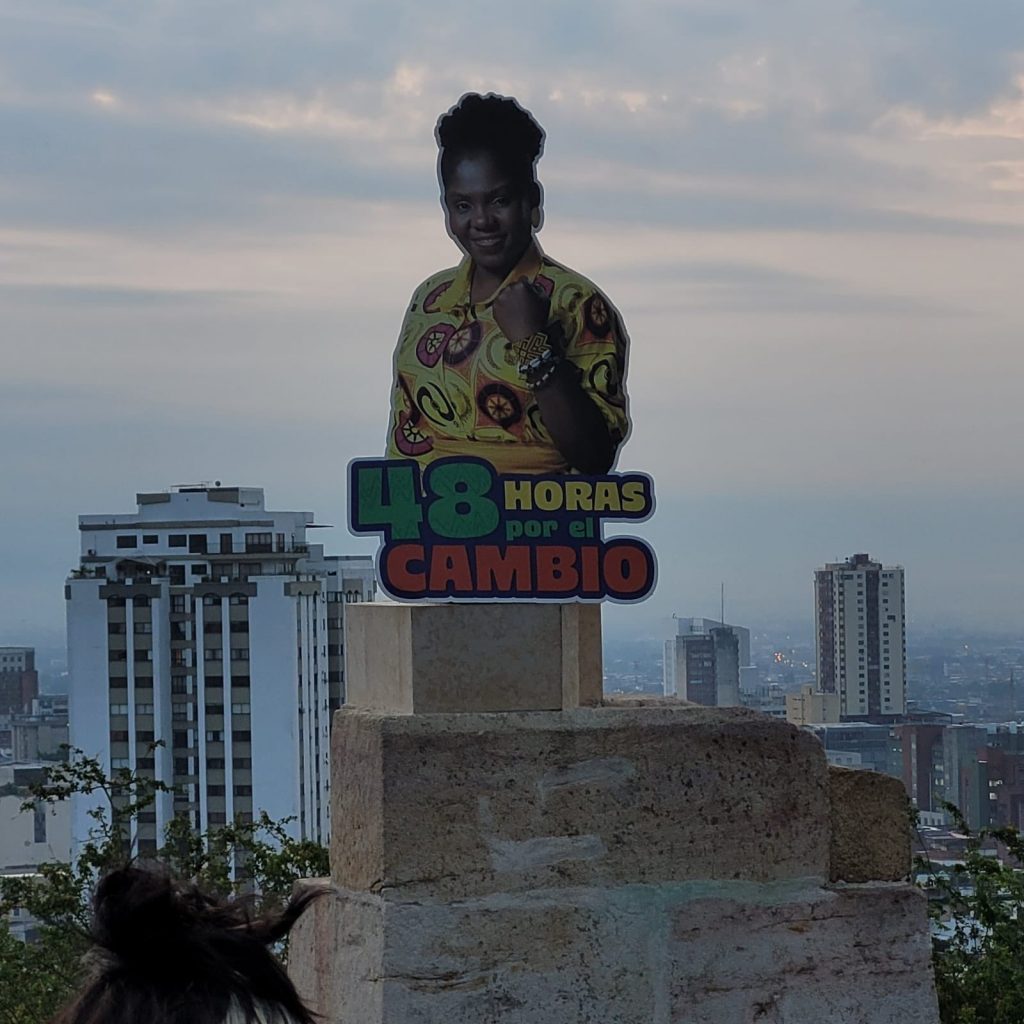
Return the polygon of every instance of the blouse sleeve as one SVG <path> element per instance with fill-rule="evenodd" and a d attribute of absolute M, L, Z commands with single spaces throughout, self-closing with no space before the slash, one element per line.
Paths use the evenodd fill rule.
<path fill-rule="evenodd" d="M 625 384 L 628 349 L 628 340 L 617 311 L 599 291 L 591 290 L 575 305 L 565 326 L 567 340 L 566 357 L 581 370 L 581 386 L 602 413 L 607 423 L 613 444 L 618 448 L 628 435 L 630 424 Z"/>

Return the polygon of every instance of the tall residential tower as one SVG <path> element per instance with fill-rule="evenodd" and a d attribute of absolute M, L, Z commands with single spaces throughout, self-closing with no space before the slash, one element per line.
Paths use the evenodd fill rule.
<path fill-rule="evenodd" d="M 322 545 L 308 544 L 305 531 L 314 528 L 312 513 L 266 511 L 262 489 L 200 485 L 137 495 L 137 514 L 80 516 L 81 562 L 66 581 L 71 744 L 99 759 L 107 770 L 130 766 L 174 786 L 174 793 L 161 794 L 153 810 L 139 816 L 136 837 L 140 851 L 153 851 L 162 841 L 164 827 L 173 816 L 184 815 L 200 830 L 267 812 L 275 819 L 294 817 L 289 827 L 295 836 L 325 842 L 329 831 L 328 768 L 330 714 L 343 701 L 343 610 L 347 602 L 373 600 L 375 585 L 371 558 L 324 556 Z M 88 803 L 79 799 L 73 809 L 72 835 L 80 843 L 89 828 Z"/>
<path fill-rule="evenodd" d="M 844 562 L 828 564 L 815 572 L 815 619 L 817 654 L 817 684 L 819 692 L 839 694 L 841 716 L 845 719 L 871 719 L 906 714 L 906 661 L 903 567 L 886 567 L 864 554 L 855 554 Z"/>

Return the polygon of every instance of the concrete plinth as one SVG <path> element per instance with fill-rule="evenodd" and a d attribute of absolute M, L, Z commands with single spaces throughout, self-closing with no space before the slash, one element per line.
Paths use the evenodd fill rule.
<path fill-rule="evenodd" d="M 354 604 L 348 607 L 345 614 L 346 698 L 349 705 L 402 714 L 536 710 L 555 710 L 600 703 L 602 696 L 601 609 L 599 605 L 494 603 L 469 605 Z"/>
<path fill-rule="evenodd" d="M 903 795 L 849 776 L 831 777 L 819 742 L 794 727 L 742 709 L 606 706 L 516 713 L 385 714 L 351 708 L 338 712 L 333 729 L 332 895 L 310 911 L 293 932 L 289 969 L 313 1008 L 332 1024 L 576 1024 L 808 1024 L 938 1024 L 924 900 L 904 881 L 834 882 L 833 873 L 904 878 L 909 866 Z M 866 792 L 883 836 L 859 868 L 853 835 Z"/>

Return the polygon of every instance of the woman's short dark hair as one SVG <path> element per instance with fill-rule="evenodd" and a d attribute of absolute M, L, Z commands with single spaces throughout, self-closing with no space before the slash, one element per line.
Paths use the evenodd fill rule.
<path fill-rule="evenodd" d="M 111 872 L 100 881 L 95 895 L 92 929 L 92 976 L 73 1002 L 55 1017 L 53 1024 L 219 1024 L 228 1013 L 252 1022 L 258 1013 L 268 1020 L 314 1024 L 314 1019 L 301 1000 L 282 966 L 267 946 L 283 938 L 310 902 L 323 893 L 321 889 L 307 888 L 277 913 L 254 914 L 251 900 L 214 898 L 194 885 L 174 882 L 164 870 L 133 865 Z"/>
<path fill-rule="evenodd" d="M 533 116 L 513 99 L 490 93 L 484 96 L 469 92 L 437 122 L 435 134 L 441 152 L 440 173 L 442 184 L 446 183 L 457 160 L 465 155 L 484 152 L 489 154 L 521 184 L 532 185 L 535 181 L 535 165 L 543 150 L 544 132 Z"/>

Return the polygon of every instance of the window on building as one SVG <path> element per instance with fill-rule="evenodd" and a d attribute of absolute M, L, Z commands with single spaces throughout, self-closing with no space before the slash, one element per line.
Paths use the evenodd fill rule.
<path fill-rule="evenodd" d="M 184 613 L 188 611 L 188 596 L 183 594 L 172 595 L 170 601 L 170 611 L 176 613 Z"/>
<path fill-rule="evenodd" d="M 238 606 L 248 604 L 248 595 L 240 594 L 232 594 L 230 598 L 230 604 Z"/>
<path fill-rule="evenodd" d="M 134 622 L 134 634 L 143 634 L 147 635 L 152 633 L 152 622 Z"/>
<path fill-rule="evenodd" d="M 223 677 L 220 675 L 207 675 L 205 679 L 206 685 L 209 688 L 217 688 L 223 686 Z"/>
<path fill-rule="evenodd" d="M 239 676 L 234 676 L 231 681 L 233 687 L 241 689 L 248 689 L 250 686 L 250 677 L 247 675 L 241 675 Z"/>
<path fill-rule="evenodd" d="M 222 633 L 222 623 L 220 617 L 204 618 L 204 626 L 203 624 L 204 633 Z"/>
<path fill-rule="evenodd" d="M 207 594 L 203 598 L 203 605 L 207 607 L 219 606 L 221 600 L 220 596 Z"/>
<path fill-rule="evenodd" d="M 207 716 L 218 715 L 223 715 L 223 704 L 205 704 L 205 712 Z"/>
<path fill-rule="evenodd" d="M 245 534 L 245 550 L 249 553 L 268 553 L 272 552 L 273 536 L 272 532 L 255 532 Z"/>
<path fill-rule="evenodd" d="M 234 661 L 249 661 L 249 652 L 248 648 L 231 648 L 231 659 Z"/>
<path fill-rule="evenodd" d="M 153 742 L 154 738 L 154 734 L 153 730 L 136 730 L 136 740 L 140 743 L 146 743 Z"/>
<path fill-rule="evenodd" d="M 221 770 L 225 768 L 225 758 L 208 758 L 206 763 L 209 770 Z"/>
<path fill-rule="evenodd" d="M 246 770 L 251 769 L 252 766 L 250 757 L 235 757 L 233 760 L 233 766 L 235 769 Z"/>
<path fill-rule="evenodd" d="M 127 703 L 119 703 L 110 705 L 110 715 L 127 715 L 129 709 Z"/>
<path fill-rule="evenodd" d="M 196 563 L 191 565 L 191 573 L 195 576 L 204 576 L 208 574 L 208 566 L 203 563 Z"/>
<path fill-rule="evenodd" d="M 143 544 L 147 545 L 158 544 L 159 542 L 159 536 L 155 534 L 144 534 L 142 538 Z"/>
<path fill-rule="evenodd" d="M 150 598 L 145 595 L 134 596 L 134 606 L 137 608 L 150 606 Z"/>
<path fill-rule="evenodd" d="M 151 715 L 154 711 L 154 705 L 151 703 L 138 703 L 135 708 L 136 714 L 145 715 Z"/>
<path fill-rule="evenodd" d="M 251 707 L 249 703 L 232 703 L 231 707 L 232 709 L 232 713 L 236 715 L 247 715 L 251 713 Z"/>
<path fill-rule="evenodd" d="M 187 719 L 190 705 L 187 703 L 174 703 L 172 706 L 172 717 L 176 719 Z"/>
<path fill-rule="evenodd" d="M 174 773 L 184 775 L 190 774 L 189 762 L 189 758 L 185 757 L 174 758 Z"/>
<path fill-rule="evenodd" d="M 251 730 L 234 730 L 232 733 L 232 739 L 236 742 L 251 742 Z"/>
<path fill-rule="evenodd" d="M 229 624 L 229 628 L 231 633 L 247 633 L 249 630 L 249 625 L 247 620 L 232 620 Z"/>
<path fill-rule="evenodd" d="M 126 635 L 126 623 L 122 622 L 108 622 L 108 635 Z"/>
<path fill-rule="evenodd" d="M 220 533 L 220 553 L 232 553 L 233 549 L 233 543 L 232 534 L 228 533 Z"/>
<path fill-rule="evenodd" d="M 207 795 L 212 797 L 225 795 L 225 786 L 222 784 L 209 784 L 207 787 Z"/>
<path fill-rule="evenodd" d="M 226 813 L 222 811 L 210 811 L 208 815 L 208 821 L 210 825 L 221 825 L 226 824 Z"/>
<path fill-rule="evenodd" d="M 223 742 L 224 734 L 223 730 L 208 730 L 205 735 L 207 742 Z"/>
<path fill-rule="evenodd" d="M 188 549 L 190 553 L 207 553 L 207 538 L 205 534 L 193 534 L 188 536 Z"/>
<path fill-rule="evenodd" d="M 137 769 L 147 770 L 151 770 L 155 769 L 155 758 L 143 756 L 144 757 L 137 757 L 136 764 Z M 143 820 L 140 813 L 139 820 Z"/>
<path fill-rule="evenodd" d="M 127 742 L 129 738 L 129 733 L 125 730 L 111 730 L 110 737 L 111 742 Z"/>
<path fill-rule="evenodd" d="M 119 535 L 116 539 L 116 547 L 119 549 L 126 549 L 136 548 L 138 545 L 138 539 L 137 535 Z"/>
<path fill-rule="evenodd" d="M 172 733 L 172 746 L 179 748 L 186 748 L 190 745 L 189 740 L 189 730 L 174 730 Z"/>
<path fill-rule="evenodd" d="M 222 650 L 218 645 L 213 647 L 208 647 L 204 649 L 204 661 L 218 661 L 222 660 Z"/>
<path fill-rule="evenodd" d="M 237 785 L 233 787 L 233 796 L 252 796 L 252 785 Z"/>
<path fill-rule="evenodd" d="M 184 548 L 187 544 L 187 538 L 185 534 L 170 534 L 168 538 L 168 545 L 172 548 Z"/>

